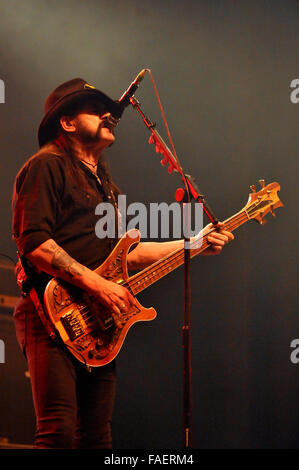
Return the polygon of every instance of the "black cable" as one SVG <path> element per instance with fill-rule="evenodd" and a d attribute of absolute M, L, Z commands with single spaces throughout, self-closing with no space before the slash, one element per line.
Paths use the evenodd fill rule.
<path fill-rule="evenodd" d="M 0 256 L 4 257 L 8 259 L 16 266 L 17 262 L 11 257 L 10 256 L 3 253 L 0 253 Z"/>

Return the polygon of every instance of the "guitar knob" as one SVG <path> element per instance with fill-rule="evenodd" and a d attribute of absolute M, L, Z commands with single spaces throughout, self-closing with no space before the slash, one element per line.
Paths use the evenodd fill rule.
<path fill-rule="evenodd" d="M 260 223 L 261 225 L 265 225 L 267 223 L 267 219 L 264 217 L 264 211 L 260 211 L 259 214 L 261 218 Z"/>
<path fill-rule="evenodd" d="M 266 187 L 265 186 L 265 180 L 264 179 L 260 179 L 259 182 L 262 188 Z"/>
<path fill-rule="evenodd" d="M 95 355 L 95 350 L 94 349 L 90 349 L 88 353 L 88 355 L 89 359 L 93 359 Z"/>
<path fill-rule="evenodd" d="M 95 343 L 95 349 L 98 351 L 100 351 L 103 346 L 104 343 L 103 342 L 101 339 L 97 339 Z"/>

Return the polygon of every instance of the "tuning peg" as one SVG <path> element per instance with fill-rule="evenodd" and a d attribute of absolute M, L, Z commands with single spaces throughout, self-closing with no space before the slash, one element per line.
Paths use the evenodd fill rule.
<path fill-rule="evenodd" d="M 264 216 L 264 211 L 260 211 L 260 213 L 259 213 L 261 218 L 260 223 L 261 225 L 265 225 L 267 221 L 267 220 Z"/>
<path fill-rule="evenodd" d="M 273 217 L 276 217 L 276 215 L 274 211 L 274 206 L 272 205 L 270 205 L 270 211 Z"/>
<path fill-rule="evenodd" d="M 256 191 L 255 185 L 251 185 L 250 188 L 254 194 Z"/>
<path fill-rule="evenodd" d="M 265 180 L 264 179 L 260 179 L 259 182 L 262 188 L 266 187 L 265 186 Z"/>

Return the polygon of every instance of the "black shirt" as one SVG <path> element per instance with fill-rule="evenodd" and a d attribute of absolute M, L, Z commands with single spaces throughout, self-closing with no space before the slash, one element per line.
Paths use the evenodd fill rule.
<path fill-rule="evenodd" d="M 13 219 L 13 235 L 19 251 L 23 256 L 50 238 L 54 239 L 70 256 L 88 268 L 93 269 L 100 265 L 109 254 L 116 241 L 108 238 L 98 238 L 95 233 L 95 226 L 100 217 L 95 212 L 96 205 L 102 202 L 111 202 L 111 194 L 104 176 L 98 173 L 102 184 L 87 166 L 79 160 L 75 160 L 76 171 L 80 172 L 80 179 L 70 177 L 65 157 L 50 153 L 42 153 L 35 156 L 24 166 L 17 176 L 16 181 L 16 191 L 17 195 Z M 79 182 L 82 177 L 85 184 L 83 185 Z"/>

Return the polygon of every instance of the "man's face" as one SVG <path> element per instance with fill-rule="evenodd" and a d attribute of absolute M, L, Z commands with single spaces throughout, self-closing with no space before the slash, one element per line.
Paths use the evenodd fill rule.
<path fill-rule="evenodd" d="M 101 148 L 105 148 L 111 145 L 115 140 L 113 128 L 109 123 L 106 118 L 110 116 L 110 112 L 93 104 L 85 104 L 80 110 L 73 119 L 73 122 L 76 129 L 75 134 L 79 141 L 87 145 L 101 146 Z"/>

